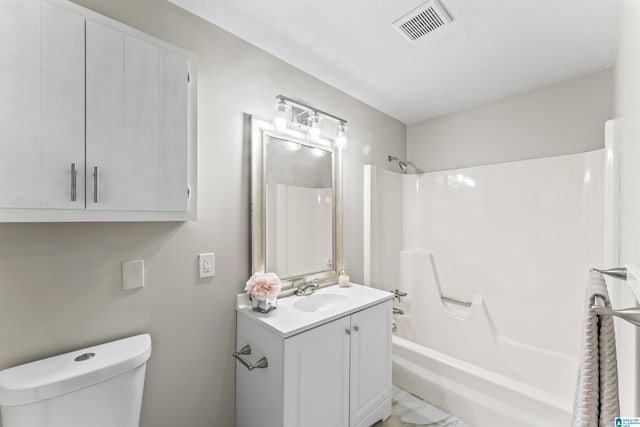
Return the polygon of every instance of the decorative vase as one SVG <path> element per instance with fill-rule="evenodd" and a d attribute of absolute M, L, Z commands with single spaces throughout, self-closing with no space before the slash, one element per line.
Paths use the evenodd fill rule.
<path fill-rule="evenodd" d="M 277 297 L 269 298 L 262 300 L 260 300 L 251 296 L 252 310 L 257 312 L 264 313 L 269 313 L 277 308 Z"/>

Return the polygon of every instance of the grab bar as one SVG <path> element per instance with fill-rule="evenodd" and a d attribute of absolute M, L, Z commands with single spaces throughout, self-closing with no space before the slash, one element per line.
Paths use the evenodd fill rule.
<path fill-rule="evenodd" d="M 591 308 L 592 311 L 598 315 L 603 316 L 611 316 L 620 318 L 639 327 L 640 325 L 640 307 L 631 307 L 629 308 L 616 310 L 606 307 L 604 298 L 600 296 L 595 296 L 594 300 L 594 304 Z M 629 280 L 628 269 L 623 267 L 615 268 L 604 270 L 593 268 L 591 270 L 614 278 L 626 281 Z"/>
<path fill-rule="evenodd" d="M 467 306 L 470 307 L 472 304 L 472 302 L 455 298 L 443 296 L 441 296 L 441 300 L 449 302 Z"/>
<path fill-rule="evenodd" d="M 245 345 L 241 350 L 233 353 L 233 357 L 239 361 L 250 371 L 251 371 L 257 368 L 268 368 L 268 361 L 266 357 L 263 357 L 254 364 L 253 364 L 247 359 L 244 356 L 251 354 L 251 349 L 250 345 Z"/>

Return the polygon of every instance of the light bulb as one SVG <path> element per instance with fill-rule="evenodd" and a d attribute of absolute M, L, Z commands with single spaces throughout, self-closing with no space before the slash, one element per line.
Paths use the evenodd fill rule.
<path fill-rule="evenodd" d="M 312 116 L 310 117 L 309 121 L 310 125 L 309 132 L 309 136 L 311 140 L 318 141 L 320 138 L 321 130 L 320 128 L 321 118 L 318 114 L 314 112 Z"/>
<path fill-rule="evenodd" d="M 289 105 L 284 102 L 286 101 L 279 99 L 275 106 L 275 110 L 274 125 L 277 132 L 285 132 L 288 126 L 289 110 Z"/>
<path fill-rule="evenodd" d="M 347 144 L 347 138 L 346 134 L 347 128 L 346 124 L 342 123 L 340 123 L 337 128 L 337 135 L 334 142 L 336 148 L 339 149 L 345 149 Z"/>

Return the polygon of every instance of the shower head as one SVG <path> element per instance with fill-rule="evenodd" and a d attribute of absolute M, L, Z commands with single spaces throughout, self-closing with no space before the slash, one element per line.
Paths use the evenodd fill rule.
<path fill-rule="evenodd" d="M 402 171 L 405 171 L 407 169 L 408 165 L 406 162 L 402 161 L 398 158 L 394 156 L 389 155 L 388 157 L 388 161 L 391 162 L 395 161 L 396 163 L 397 161 L 398 165 Z"/>

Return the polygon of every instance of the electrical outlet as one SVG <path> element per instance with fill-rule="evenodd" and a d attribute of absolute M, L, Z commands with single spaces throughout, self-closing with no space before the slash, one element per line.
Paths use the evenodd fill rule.
<path fill-rule="evenodd" d="M 211 277 L 215 276 L 215 253 L 204 253 L 199 255 L 199 277 L 202 278 Z"/>

